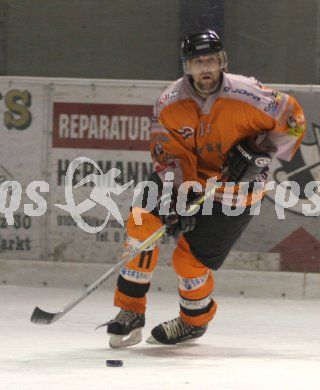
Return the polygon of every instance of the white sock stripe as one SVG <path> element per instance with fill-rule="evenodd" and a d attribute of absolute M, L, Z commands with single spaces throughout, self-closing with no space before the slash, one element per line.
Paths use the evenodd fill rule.
<path fill-rule="evenodd" d="M 128 267 L 122 267 L 120 271 L 121 276 L 125 279 L 129 281 L 141 283 L 148 283 L 150 282 L 152 278 L 153 272 L 141 272 L 127 268 Z"/>
<path fill-rule="evenodd" d="M 189 310 L 197 310 L 202 309 L 209 305 L 211 301 L 211 295 L 201 300 L 188 300 L 181 297 L 180 298 L 180 302 L 181 306 Z"/>
<path fill-rule="evenodd" d="M 179 286 L 180 290 L 188 291 L 197 289 L 204 285 L 206 282 L 208 278 L 209 274 L 209 269 L 206 274 L 202 276 L 194 278 L 184 278 L 179 276 Z"/>

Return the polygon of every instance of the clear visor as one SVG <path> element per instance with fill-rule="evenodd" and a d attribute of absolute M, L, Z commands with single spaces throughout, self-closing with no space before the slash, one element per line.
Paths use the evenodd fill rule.
<path fill-rule="evenodd" d="M 188 75 L 200 74 L 206 72 L 215 72 L 219 70 L 226 70 L 227 66 L 227 59 L 225 51 L 219 51 L 221 52 L 198 56 L 187 60 L 183 59 L 183 65 L 184 73 Z"/>

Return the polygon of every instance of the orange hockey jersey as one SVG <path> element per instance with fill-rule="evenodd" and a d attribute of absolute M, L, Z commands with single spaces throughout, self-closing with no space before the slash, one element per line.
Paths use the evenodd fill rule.
<path fill-rule="evenodd" d="M 233 146 L 243 138 L 263 136 L 277 148 L 276 157 L 286 160 L 290 160 L 301 143 L 305 129 L 305 120 L 303 112 L 296 100 L 291 96 L 262 86 L 256 79 L 227 73 L 223 73 L 222 83 L 218 91 L 210 96 L 205 100 L 198 95 L 186 75 L 170 85 L 161 95 L 154 107 L 150 141 L 151 152 L 155 170 L 163 181 L 168 171 L 174 172 L 174 183 L 177 188 L 185 181 L 196 181 L 205 186 L 207 179 L 215 177 L 221 179 L 221 168 Z"/>

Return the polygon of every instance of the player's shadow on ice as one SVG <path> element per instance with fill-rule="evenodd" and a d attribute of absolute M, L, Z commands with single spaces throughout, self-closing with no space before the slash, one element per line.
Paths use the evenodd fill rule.
<path fill-rule="evenodd" d="M 213 345 L 196 343 L 189 343 L 180 345 L 164 346 L 160 345 L 152 346 L 147 345 L 144 347 L 134 347 L 126 350 L 131 355 L 143 355 L 147 357 L 155 357 L 169 359 L 179 359 L 180 356 L 182 360 L 187 357 L 200 360 L 209 358 L 214 359 L 214 358 L 221 359 L 239 358 L 270 359 L 310 359 L 312 360 L 316 358 L 313 354 L 303 353 L 297 353 L 297 351 L 292 350 L 269 350 L 228 347 L 218 347 Z"/>
<path fill-rule="evenodd" d="M 136 354 L 148 356 L 153 357 L 173 358 L 175 359 L 179 357 L 183 358 L 188 357 L 198 358 L 217 357 L 221 358 L 222 357 L 228 358 L 232 357 L 235 358 L 247 356 L 248 358 L 248 350 L 241 348 L 216 347 L 212 345 L 196 343 L 185 343 L 187 344 L 169 345 L 146 345 L 143 347 L 139 347 L 131 348 L 130 351 L 132 354 Z"/>

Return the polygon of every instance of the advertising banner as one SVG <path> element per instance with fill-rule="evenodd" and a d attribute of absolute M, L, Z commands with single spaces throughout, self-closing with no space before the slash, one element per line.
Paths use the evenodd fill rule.
<path fill-rule="evenodd" d="M 39 259 L 58 261 L 117 262 L 121 256 L 125 234 L 124 226 L 132 204 L 137 184 L 148 179 L 153 169 L 148 146 L 153 104 L 169 82 L 105 80 L 35 79 L 0 77 L 0 118 L 1 122 L 0 167 L 1 192 L 0 207 L 0 256 L 4 258 Z M 319 227 L 320 203 L 320 88 L 309 86 L 296 86 L 276 85 L 276 89 L 295 96 L 304 109 L 308 125 L 306 137 L 292 161 L 286 162 L 274 158 L 269 179 L 274 182 L 274 187 L 267 195 L 262 203 L 260 215 L 255 217 L 232 250 L 255 253 L 267 252 L 280 254 L 279 270 L 309 272 L 320 272 L 320 231 Z M 161 245 L 160 265 L 169 262 L 174 243 L 172 239 L 164 238 Z M 233 257 L 232 266 L 237 263 Z"/>
<path fill-rule="evenodd" d="M 0 161 L 1 203 L 0 224 L 0 256 L 7 258 L 32 259 L 41 257 L 45 251 L 45 223 L 45 198 L 39 203 L 39 207 L 35 205 L 34 199 L 38 198 L 38 187 L 36 181 L 46 180 L 46 162 L 48 134 L 46 130 L 48 122 L 47 107 L 47 88 L 31 81 L 9 80 L 0 79 L 0 118 L 1 124 Z"/>
<path fill-rule="evenodd" d="M 72 194 L 76 205 L 89 198 L 92 202 L 89 209 L 81 215 L 84 225 L 77 224 L 67 210 L 59 207 L 51 207 L 48 225 L 50 238 L 49 247 L 50 258 L 54 260 L 68 260 L 106 262 L 119 260 L 122 253 L 125 230 L 119 221 L 119 216 L 108 212 L 108 205 L 96 195 L 94 188 L 105 176 L 105 199 L 115 202 L 124 225 L 129 213 L 136 185 L 148 179 L 152 172 L 152 165 L 149 150 L 149 132 L 151 121 L 153 103 L 164 87 L 164 85 L 150 87 L 118 83 L 106 83 L 102 85 L 63 85 L 55 84 L 50 95 L 50 104 L 52 112 L 52 137 L 49 155 L 50 187 L 50 205 L 66 203 L 65 184 L 65 177 L 72 161 L 76 166 L 73 172 Z M 90 181 L 76 187 L 79 183 L 89 177 Z M 99 229 L 107 221 L 106 227 Z"/>

